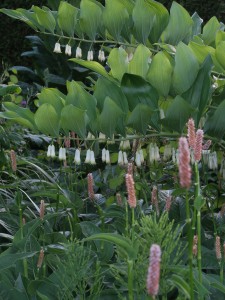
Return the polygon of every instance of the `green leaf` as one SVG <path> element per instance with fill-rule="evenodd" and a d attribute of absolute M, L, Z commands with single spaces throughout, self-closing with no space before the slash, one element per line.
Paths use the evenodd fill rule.
<path fill-rule="evenodd" d="M 134 109 L 130 115 L 127 123 L 128 125 L 132 125 L 132 126 L 138 133 L 145 134 L 147 129 L 150 124 L 151 116 L 152 118 L 153 112 L 152 110 L 148 105 L 144 104 L 138 104 Z"/>
<path fill-rule="evenodd" d="M 65 131 L 70 130 L 76 132 L 80 137 L 85 138 L 86 134 L 86 128 L 88 120 L 86 113 L 86 111 L 74 106 L 71 103 L 70 105 L 66 105 L 63 109 L 61 113 L 61 126 Z"/>
<path fill-rule="evenodd" d="M 110 53 L 108 59 L 108 64 L 111 69 L 111 72 L 112 76 L 120 81 L 121 81 L 122 77 L 123 77 L 124 73 L 126 73 L 128 69 L 128 56 L 126 51 L 122 48 L 114 48 Z"/>
<path fill-rule="evenodd" d="M 172 76 L 173 68 L 170 62 L 170 61 L 165 53 L 160 51 L 154 56 L 147 75 L 147 79 L 152 85 L 154 87 L 157 89 L 158 93 L 166 97 L 168 96 L 170 89 L 172 80 Z"/>
<path fill-rule="evenodd" d="M 201 196 L 203 195 L 200 195 L 194 199 L 194 207 L 198 210 L 196 211 L 200 211 L 203 206 L 204 208 L 205 202 L 205 201 L 203 197 Z"/>
<path fill-rule="evenodd" d="M 216 17 L 214 16 L 207 22 L 203 28 L 203 32 L 201 37 L 206 45 L 211 45 L 215 43 L 216 32 L 220 29 L 220 24 Z"/>
<path fill-rule="evenodd" d="M 171 281 L 173 285 L 177 286 L 180 291 L 184 294 L 187 299 L 190 299 L 190 286 L 188 284 L 182 277 L 175 274 L 172 274 L 171 279 L 168 280 Z"/>
<path fill-rule="evenodd" d="M 127 27 L 128 25 L 129 19 L 129 15 L 127 10 L 126 8 L 120 0 L 116 0 L 112 1 L 110 0 L 106 0 L 105 3 L 105 7 L 103 13 L 103 21 L 106 28 L 110 35 L 117 41 L 121 40 L 120 39 L 121 32 L 126 23 Z"/>
<path fill-rule="evenodd" d="M 32 6 L 32 9 L 35 13 L 39 24 L 49 31 L 50 32 L 54 34 L 55 26 L 56 26 L 56 22 L 54 17 L 51 11 L 49 10 L 44 10 L 36 6 Z"/>
<path fill-rule="evenodd" d="M 21 88 L 17 85 L 2 85 L 1 83 L 0 88 L 0 96 L 4 96 L 8 94 L 20 94 L 21 92 Z"/>
<path fill-rule="evenodd" d="M 221 43 L 220 41 L 216 48 L 216 51 L 215 52 L 216 58 L 220 64 L 223 68 L 224 70 L 225 68 L 225 41 L 221 41 Z"/>
<path fill-rule="evenodd" d="M 212 60 L 210 56 L 208 56 L 201 67 L 199 71 L 196 79 L 194 83 L 188 91 L 183 94 L 182 95 L 182 96 L 192 107 L 196 109 L 196 117 L 193 115 L 192 117 L 196 120 L 196 124 L 198 124 L 209 101 L 209 100 L 211 93 L 211 71 L 213 64 Z"/>
<path fill-rule="evenodd" d="M 23 259 L 33 257 L 36 253 L 37 255 L 37 251 L 33 252 L 19 253 L 6 254 L 3 252 L 1 256 L 0 254 L 0 271 L 7 269 L 13 266 L 18 260 L 22 260 Z"/>
<path fill-rule="evenodd" d="M 172 103 L 167 110 L 166 113 L 165 119 L 162 119 L 162 123 L 168 128 L 180 133 L 181 133 L 186 123 L 192 114 L 194 109 L 180 96 L 178 95 L 172 102 Z"/>
<path fill-rule="evenodd" d="M 13 120 L 13 121 L 22 125 L 23 126 L 30 128 L 30 129 L 35 131 L 37 129 L 34 120 L 34 114 L 27 108 L 23 108 L 11 102 L 5 102 L 2 104 L 5 110 L 4 112 L 0 112 L 0 118 L 4 118 Z"/>
<path fill-rule="evenodd" d="M 44 104 L 44 103 L 48 103 L 52 105 L 55 109 L 59 115 L 65 103 L 64 99 L 63 100 L 62 96 L 64 97 L 64 95 L 56 89 L 52 88 L 44 88 L 38 96 L 38 103 L 40 106 Z"/>
<path fill-rule="evenodd" d="M 70 81 L 72 82 L 67 82 L 68 96 L 67 94 L 66 101 L 66 105 L 71 104 L 81 109 L 82 110 L 86 110 L 87 114 L 88 117 L 90 121 L 96 119 L 96 102 L 97 102 L 94 96 L 87 92 L 81 85 L 74 81 Z"/>
<path fill-rule="evenodd" d="M 143 45 L 139 45 L 136 49 L 133 56 L 132 60 L 129 62 L 128 69 L 127 73 L 138 75 L 143 77 L 145 79 L 149 68 L 149 64 L 151 53 L 149 49 Z"/>
<path fill-rule="evenodd" d="M 55 109 L 52 105 L 48 103 L 45 103 L 39 107 L 34 116 L 35 122 L 39 130 L 40 131 L 45 134 L 53 137 L 57 137 L 59 133 L 59 125 L 60 117 L 58 113 L 57 113 Z"/>
<path fill-rule="evenodd" d="M 134 23 L 134 34 L 137 41 L 141 43 L 146 44 L 148 37 L 153 43 L 158 42 L 160 36 L 162 32 L 165 28 L 168 22 L 169 16 L 168 12 L 164 6 L 160 3 L 154 1 L 148 0 L 147 1 L 143 0 L 137 0 L 134 7 L 132 16 Z"/>
<path fill-rule="evenodd" d="M 224 132 L 225 124 L 225 117 L 224 119 L 225 111 L 225 100 L 220 104 L 212 115 L 208 117 L 204 126 L 204 131 L 208 134 L 214 137 L 221 139 L 224 137 L 225 131 Z"/>
<path fill-rule="evenodd" d="M 173 45 L 177 45 L 180 41 L 188 40 L 190 37 L 192 33 L 193 21 L 187 11 L 179 4 L 175 2 L 173 2 L 170 11 L 170 16 L 168 25 L 161 35 L 161 38 L 162 42 Z"/>
<path fill-rule="evenodd" d="M 177 50 L 175 56 L 175 64 L 173 76 L 173 86 L 176 92 L 180 94 L 188 90 L 194 82 L 197 76 L 197 74 L 199 70 L 199 65 L 196 57 L 192 51 L 188 46 L 181 42 L 180 42 L 177 48 Z"/>
<path fill-rule="evenodd" d="M 213 47 L 204 45 L 203 44 L 199 44 L 192 41 L 191 41 L 188 46 L 191 49 L 195 55 L 199 63 L 202 64 L 208 55 L 215 56 L 215 49 Z"/>
<path fill-rule="evenodd" d="M 96 234 L 92 236 L 85 239 L 85 241 L 96 240 L 101 240 L 110 242 L 122 248 L 130 260 L 131 259 L 135 259 L 137 254 L 137 249 L 133 246 L 131 241 L 129 239 L 118 234 L 110 233 L 99 233 L 101 234 Z"/>
<path fill-rule="evenodd" d="M 101 114 L 99 118 L 99 123 L 101 132 L 105 134 L 110 138 L 112 138 L 114 133 L 115 133 L 115 128 L 116 128 L 118 124 L 117 123 L 119 119 L 123 116 L 123 112 L 118 106 L 111 98 L 107 97 L 106 98 L 104 104 L 104 106 Z"/>
<path fill-rule="evenodd" d="M 78 9 L 72 5 L 64 1 L 61 1 L 59 6 L 58 13 L 58 22 L 59 26 L 63 31 L 65 33 L 72 37 L 74 36 L 74 33 L 75 27 L 77 23 L 77 19 Z"/>
<path fill-rule="evenodd" d="M 125 74 L 122 79 L 121 86 L 123 92 L 128 100 L 129 108 L 132 111 L 139 103 L 148 105 L 151 109 L 151 110 L 155 110 L 158 109 L 158 99 L 159 97 L 157 91 L 146 81 L 141 77 L 136 75 L 126 74 Z"/>
<path fill-rule="evenodd" d="M 193 36 L 198 35 L 201 33 L 201 25 L 203 22 L 203 18 L 202 20 L 196 11 L 192 16 L 192 19 L 194 23 L 193 26 L 192 34 Z"/>
<path fill-rule="evenodd" d="M 81 28 L 88 36 L 91 40 L 95 40 L 95 37 L 99 27 L 102 21 L 102 10 L 100 5 L 101 4 L 94 0 L 82 0 L 80 4 L 80 16 L 79 20 Z"/>
<path fill-rule="evenodd" d="M 95 72 L 109 79 L 111 79 L 111 75 L 110 77 L 109 75 L 103 66 L 99 63 L 95 61 L 87 61 L 79 59 L 73 58 L 71 59 L 69 59 L 69 60 L 87 68 L 94 71 Z"/>
<path fill-rule="evenodd" d="M 103 77 L 100 77 L 97 81 L 96 86 L 95 84 L 94 96 L 97 100 L 97 105 L 100 110 L 102 110 L 104 105 L 105 98 L 108 96 L 112 99 L 125 114 L 128 112 L 128 103 L 126 98 L 121 89 L 118 85 L 107 79 Z"/>

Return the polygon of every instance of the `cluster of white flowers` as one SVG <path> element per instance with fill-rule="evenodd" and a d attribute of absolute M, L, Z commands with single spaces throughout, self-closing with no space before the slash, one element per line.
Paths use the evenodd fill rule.
<path fill-rule="evenodd" d="M 93 61 L 93 51 L 91 50 L 89 50 L 87 56 L 87 61 Z"/>
<path fill-rule="evenodd" d="M 138 149 L 140 150 L 136 151 L 135 160 L 135 164 L 136 162 L 137 167 L 141 167 L 141 166 L 144 162 L 144 158 L 143 151 L 142 149 Z"/>
<path fill-rule="evenodd" d="M 158 147 L 156 144 L 157 143 L 151 143 L 149 147 L 149 159 L 150 163 L 153 163 L 160 160 L 159 148 Z"/>
<path fill-rule="evenodd" d="M 49 157 L 54 158 L 55 156 L 55 146 L 53 145 L 49 145 L 48 148 L 47 153 L 47 157 Z"/>
<path fill-rule="evenodd" d="M 101 62 L 104 62 L 106 58 L 105 59 L 105 54 L 103 50 L 99 50 L 98 60 Z"/>
<path fill-rule="evenodd" d="M 118 164 L 121 166 L 127 165 L 128 164 L 127 153 L 125 152 L 119 151 L 118 156 Z"/>
<path fill-rule="evenodd" d="M 105 162 L 106 164 L 110 164 L 110 157 L 109 150 L 106 150 L 104 147 L 102 150 L 102 162 Z"/>
<path fill-rule="evenodd" d="M 172 156 L 172 148 L 170 144 L 166 144 L 164 148 L 163 160 L 166 161 L 170 160 L 170 159 Z"/>
<path fill-rule="evenodd" d="M 72 49 L 70 45 L 68 43 L 65 47 L 65 54 L 69 56 L 71 56 L 72 52 Z M 53 52 L 56 53 L 62 53 L 61 48 L 61 46 L 59 42 L 58 42 L 54 44 L 56 45 L 55 46 Z"/>
<path fill-rule="evenodd" d="M 130 141 L 129 140 L 125 140 L 120 142 L 120 147 L 119 145 L 120 150 L 129 150 L 131 148 L 130 145 Z"/>

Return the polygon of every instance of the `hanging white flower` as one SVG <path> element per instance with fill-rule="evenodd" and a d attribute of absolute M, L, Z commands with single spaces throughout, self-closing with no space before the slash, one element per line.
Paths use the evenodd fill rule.
<path fill-rule="evenodd" d="M 91 155 L 90 153 L 91 157 L 90 162 L 93 166 L 94 165 L 96 164 L 95 158 L 94 151 L 91 151 Z"/>
<path fill-rule="evenodd" d="M 65 49 L 65 53 L 66 55 L 71 56 L 72 52 L 71 46 L 67 44 Z"/>
<path fill-rule="evenodd" d="M 75 154 L 74 160 L 75 164 L 80 165 L 81 164 L 80 151 L 79 149 L 76 149 Z"/>
<path fill-rule="evenodd" d="M 76 58 L 82 58 L 82 49 L 78 46 L 76 49 Z"/>
<path fill-rule="evenodd" d="M 48 148 L 47 153 L 47 157 L 51 157 L 51 145 L 49 145 Z"/>
<path fill-rule="evenodd" d="M 217 170 L 218 166 L 217 154 L 215 151 L 209 154 L 208 167 L 208 168 L 213 170 Z"/>
<path fill-rule="evenodd" d="M 119 151 L 118 156 L 118 164 L 120 165 L 124 165 L 123 155 L 122 151 Z"/>
<path fill-rule="evenodd" d="M 58 53 L 63 53 L 61 51 L 61 47 L 59 42 L 58 41 L 55 45 L 53 52 Z"/>
<path fill-rule="evenodd" d="M 85 163 L 91 163 L 91 151 L 89 148 L 86 153 Z"/>
<path fill-rule="evenodd" d="M 123 159 L 124 165 L 127 165 L 128 164 L 127 153 L 125 152 L 123 152 Z"/>
<path fill-rule="evenodd" d="M 141 158 L 140 153 L 138 150 L 136 153 L 135 162 L 137 166 L 137 167 L 141 167 Z"/>
<path fill-rule="evenodd" d="M 102 162 L 105 162 L 106 160 L 106 150 L 104 147 L 102 150 Z"/>
<path fill-rule="evenodd" d="M 89 50 L 87 56 L 87 60 L 89 61 L 93 61 L 93 51 L 91 50 Z"/>
<path fill-rule="evenodd" d="M 53 158 L 56 156 L 55 151 L 55 146 L 53 145 L 51 145 L 51 148 L 50 157 Z"/>
<path fill-rule="evenodd" d="M 142 165 L 144 162 L 144 156 L 143 151 L 141 148 L 139 151 L 141 163 Z"/>
<path fill-rule="evenodd" d="M 59 152 L 59 160 L 66 160 L 66 149 L 62 147 L 60 147 Z"/>
<path fill-rule="evenodd" d="M 106 150 L 105 154 L 105 158 L 106 164 L 110 164 L 110 155 L 109 150 Z"/>
<path fill-rule="evenodd" d="M 98 60 L 101 62 L 104 62 L 106 58 L 105 59 L 105 54 L 103 50 L 99 50 Z"/>
<path fill-rule="evenodd" d="M 105 143 L 106 141 L 106 135 L 100 132 L 99 135 L 99 143 Z"/>

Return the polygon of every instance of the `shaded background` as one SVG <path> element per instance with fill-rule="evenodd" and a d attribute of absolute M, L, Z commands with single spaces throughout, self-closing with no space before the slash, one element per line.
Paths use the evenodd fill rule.
<path fill-rule="evenodd" d="M 21 57 L 21 53 L 30 49 L 29 42 L 25 38 L 26 35 L 33 35 L 36 33 L 31 29 L 24 23 L 14 20 L 7 16 L 0 14 L 0 35 L 1 39 L 0 46 L 0 72 L 4 69 L 11 66 L 16 65 L 32 66 L 32 61 L 26 58 Z M 225 23 L 225 0 L 177 0 L 177 2 L 184 6 L 191 15 L 196 11 L 205 22 L 209 20 L 212 16 L 216 16 L 220 22 Z M 39 6 L 46 5 L 54 9 L 58 6 L 60 0 L 0 0 L 0 8 L 6 8 L 10 9 L 23 8 L 29 9 L 33 5 L 37 5 Z M 169 10 L 173 0 L 159 0 L 159 2 L 163 3 Z M 71 0 L 67 2 L 75 4 L 80 0 Z M 103 3 L 104 0 L 99 1 Z"/>

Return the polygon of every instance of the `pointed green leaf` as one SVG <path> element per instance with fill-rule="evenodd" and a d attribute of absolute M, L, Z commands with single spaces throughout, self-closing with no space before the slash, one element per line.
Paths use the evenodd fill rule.
<path fill-rule="evenodd" d="M 206 45 L 210 45 L 214 44 L 216 35 L 216 33 L 220 28 L 220 24 L 216 17 L 212 17 L 205 25 L 203 28 L 203 32 L 201 37 Z"/>
<path fill-rule="evenodd" d="M 22 90 L 21 89 L 18 85 L 6 85 L 0 84 L 0 96 L 4 96 L 8 94 L 20 94 Z"/>
<path fill-rule="evenodd" d="M 151 122 L 151 118 L 153 114 L 153 112 L 151 108 L 148 105 L 144 104 L 138 104 L 131 113 L 128 120 L 127 124 L 133 128 L 139 133 L 144 134 L 146 134 L 147 129 Z"/>
<path fill-rule="evenodd" d="M 175 274 L 172 274 L 171 279 L 168 280 L 171 281 L 173 285 L 177 286 L 180 291 L 184 294 L 187 299 L 190 299 L 190 286 L 188 284 L 182 277 Z"/>
<path fill-rule="evenodd" d="M 216 48 L 216 51 L 215 52 L 216 58 L 220 64 L 223 68 L 224 70 L 225 68 L 225 41 L 221 41 L 221 43 L 220 41 Z"/>
<path fill-rule="evenodd" d="M 167 56 L 164 52 L 159 52 L 154 56 L 147 75 L 147 79 L 152 85 L 152 86 L 156 88 L 159 93 L 165 97 L 167 97 L 169 93 L 171 85 L 173 68 Z"/>
<path fill-rule="evenodd" d="M 184 92 L 189 89 L 194 82 L 197 76 L 197 74 L 199 70 L 199 65 L 196 57 L 192 51 L 188 46 L 181 42 L 180 42 L 177 48 L 177 50 L 175 56 L 175 64 L 173 76 L 173 86 L 176 92 L 180 94 Z"/>
<path fill-rule="evenodd" d="M 71 104 L 83 110 L 86 110 L 88 118 L 90 119 L 90 121 L 94 120 L 96 117 L 96 101 L 95 97 L 86 91 L 81 85 L 74 81 L 70 82 L 67 82 L 68 96 L 67 94 L 66 101 L 66 105 Z"/>
<path fill-rule="evenodd" d="M 76 132 L 81 138 L 85 138 L 86 134 L 86 128 L 88 120 L 86 113 L 86 111 L 74 106 L 71 103 L 70 105 L 66 105 L 63 109 L 61 113 L 61 127 L 66 131 L 70 130 Z"/>
<path fill-rule="evenodd" d="M 128 12 L 126 8 L 120 0 L 116 0 L 112 1 L 110 0 L 106 0 L 105 3 L 105 7 L 103 13 L 103 21 L 106 28 L 110 35 L 117 41 L 121 40 L 120 39 L 121 32 L 125 24 L 129 23 L 129 16 Z"/>
<path fill-rule="evenodd" d="M 208 117 L 204 126 L 204 129 L 206 133 L 214 137 L 221 139 L 224 137 L 225 132 L 224 127 L 225 129 L 225 117 L 224 119 L 225 111 L 225 100 L 221 102 L 221 103 L 217 108 L 213 114 Z"/>
<path fill-rule="evenodd" d="M 155 110 L 158 109 L 158 99 L 159 97 L 157 91 L 146 81 L 141 77 L 136 75 L 126 74 L 125 74 L 122 79 L 121 86 L 123 92 L 128 100 L 129 108 L 132 111 L 139 103 L 148 105 L 151 109 L 151 110 Z"/>
<path fill-rule="evenodd" d="M 72 37 L 74 36 L 74 33 L 75 27 L 77 23 L 77 19 L 78 9 L 72 5 L 64 1 L 61 1 L 59 6 L 58 13 L 58 22 L 59 26 L 65 34 L 67 34 Z"/>
<path fill-rule="evenodd" d="M 18 260 L 22 260 L 23 259 L 33 257 L 36 253 L 37 255 L 37 251 L 33 252 L 19 253 L 6 254 L 3 252 L 0 256 L 0 271 L 7 269 L 15 265 L 15 264 Z"/>
<path fill-rule="evenodd" d="M 122 77 L 123 77 L 124 73 L 126 73 L 128 69 L 128 56 L 126 51 L 122 48 L 114 48 L 110 53 L 109 57 L 108 58 L 108 64 L 111 69 L 111 72 L 112 76 L 120 81 L 121 81 Z"/>
<path fill-rule="evenodd" d="M 49 32 L 54 33 L 55 28 L 56 24 L 55 18 L 50 10 L 44 10 L 36 6 L 33 6 L 32 9 L 36 14 L 37 19 L 39 24 L 49 31 Z"/>
<path fill-rule="evenodd" d="M 53 137 L 57 137 L 59 133 L 59 123 L 60 119 L 59 115 L 56 111 L 54 107 L 50 104 L 49 103 L 45 103 L 39 107 L 35 114 L 34 119 L 35 117 L 35 122 L 39 130 L 40 131 L 45 134 Z"/>
<path fill-rule="evenodd" d="M 207 105 L 208 104 L 211 92 L 211 71 L 213 64 L 212 60 L 210 56 L 208 56 L 201 67 L 198 73 L 197 77 L 195 81 L 189 90 L 185 92 L 182 96 L 192 107 L 196 109 L 196 118 L 193 114 L 192 117 L 196 120 L 196 124 L 198 124 Z"/>
<path fill-rule="evenodd" d="M 201 18 L 200 17 L 196 11 L 192 16 L 192 19 L 194 23 L 193 26 L 192 33 L 193 37 L 195 35 L 199 35 L 201 32 L 201 24 L 203 23 L 203 19 Z"/>
<path fill-rule="evenodd" d="M 101 111 L 103 109 L 105 98 L 108 96 L 115 101 L 115 102 L 122 111 L 126 114 L 128 111 L 128 104 L 127 100 L 120 87 L 111 81 L 103 77 L 100 77 L 97 82 L 95 86 L 95 88 L 94 95 L 97 100 L 97 105 Z"/>
<path fill-rule="evenodd" d="M 181 133 L 185 125 L 192 114 L 194 110 L 181 96 L 176 96 L 176 97 L 172 102 L 168 109 L 167 108 L 165 119 L 162 119 L 162 123 L 169 129 Z"/>
<path fill-rule="evenodd" d="M 192 41 L 191 41 L 188 46 L 191 49 L 195 55 L 199 63 L 202 64 L 208 55 L 215 56 L 215 49 L 213 47 L 204 45 L 203 44 L 199 44 Z"/>
<path fill-rule="evenodd" d="M 55 108 L 56 112 L 60 114 L 65 102 L 63 98 L 61 98 L 65 96 L 64 95 L 56 89 L 52 88 L 44 88 L 38 96 L 38 103 L 40 106 L 44 104 L 44 103 L 48 103 L 52 105 Z"/>
<path fill-rule="evenodd" d="M 107 137 L 112 138 L 116 128 L 118 124 L 117 125 L 118 120 L 122 117 L 123 113 L 123 112 L 118 106 L 111 98 L 107 97 L 106 98 L 104 104 L 104 106 L 101 114 L 99 118 L 99 124 L 101 132 L 107 135 Z"/>
<path fill-rule="evenodd" d="M 137 254 L 136 251 L 135 247 L 133 247 L 132 243 L 129 239 L 118 234 L 110 233 L 99 233 L 101 234 L 96 234 L 89 237 L 84 240 L 86 241 L 95 240 L 101 240 L 110 242 L 116 245 L 117 246 L 121 247 L 130 259 L 135 259 Z"/>
<path fill-rule="evenodd" d="M 168 25 L 161 35 L 161 41 L 172 45 L 176 45 L 181 41 L 188 40 L 192 33 L 193 21 L 190 16 L 188 12 L 179 4 L 175 2 L 173 2 L 170 11 L 170 16 Z"/>
<path fill-rule="evenodd" d="M 81 28 L 88 36 L 91 40 L 95 40 L 95 37 L 102 20 L 102 10 L 99 2 L 98 2 L 94 0 L 82 0 L 80 4 L 80 20 L 79 18 Z"/>
<path fill-rule="evenodd" d="M 27 108 L 23 108 L 11 102 L 3 102 L 3 104 L 2 104 L 5 110 L 5 111 L 0 113 L 0 118 L 3 118 L 10 119 L 17 123 L 29 128 L 30 129 L 35 131 L 37 129 L 34 120 L 34 114 Z"/>
<path fill-rule="evenodd" d="M 138 75 L 143 77 L 144 78 L 145 78 L 149 68 L 149 63 L 151 55 L 151 53 L 149 49 L 143 45 L 139 45 L 136 49 L 133 56 L 132 60 L 129 62 L 128 69 L 127 73 Z"/>

